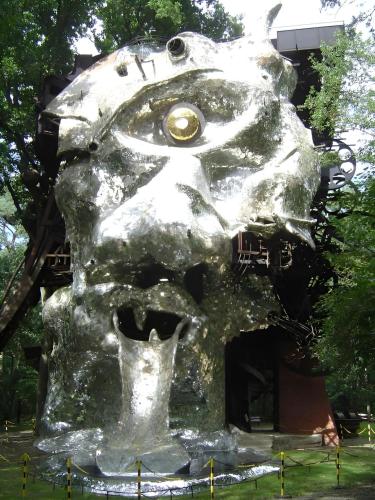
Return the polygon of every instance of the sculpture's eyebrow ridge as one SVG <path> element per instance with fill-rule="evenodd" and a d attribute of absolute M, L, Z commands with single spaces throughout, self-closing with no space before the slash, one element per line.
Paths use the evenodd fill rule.
<path fill-rule="evenodd" d="M 104 139 L 117 117 L 126 107 L 130 106 L 134 103 L 140 98 L 144 95 L 154 90 L 168 85 L 174 82 L 175 83 L 185 79 L 190 76 L 195 75 L 202 75 L 214 73 L 222 73 L 222 71 L 215 68 L 206 68 L 204 69 L 193 69 L 186 72 L 178 75 L 166 80 L 146 84 L 129 99 L 124 101 L 113 113 L 111 117 L 101 128 L 98 132 L 98 137 L 100 141 Z"/>

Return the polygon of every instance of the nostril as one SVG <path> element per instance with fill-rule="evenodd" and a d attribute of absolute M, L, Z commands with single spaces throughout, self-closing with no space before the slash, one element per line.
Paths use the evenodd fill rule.
<path fill-rule="evenodd" d="M 271 216 L 257 216 L 255 220 L 255 222 L 264 224 L 265 225 L 275 224 L 275 221 L 273 217 Z"/>
<path fill-rule="evenodd" d="M 158 284 L 161 282 L 172 282 L 175 280 L 175 276 L 174 272 L 168 269 L 161 265 L 157 264 L 151 264 L 151 265 L 143 267 L 139 272 L 135 274 L 134 281 L 136 286 L 140 288 L 145 289 L 149 288 Z"/>
<path fill-rule="evenodd" d="M 187 270 L 184 277 L 184 285 L 186 290 L 191 294 L 194 299 L 198 304 L 202 301 L 204 294 L 204 278 L 207 273 L 207 264 L 203 263 L 200 263 Z"/>

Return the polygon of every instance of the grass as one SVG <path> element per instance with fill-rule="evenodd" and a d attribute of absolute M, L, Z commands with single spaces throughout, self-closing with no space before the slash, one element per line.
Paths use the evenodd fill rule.
<path fill-rule="evenodd" d="M 336 486 L 335 449 L 321 448 L 310 450 L 295 450 L 286 452 L 285 493 L 294 497 L 305 494 L 327 492 Z M 365 446 L 366 438 L 364 437 L 359 440 L 346 440 L 340 454 L 341 467 L 340 474 L 340 485 L 351 488 L 362 485 L 375 482 L 375 470 L 374 465 L 375 451 L 373 447 Z M 258 479 L 257 483 L 250 481 L 227 487 L 215 487 L 215 498 L 225 498 L 233 500 L 262 499 L 271 499 L 276 495 L 280 494 L 280 484 L 277 474 L 272 474 Z M 12 436 L 6 447 L 0 445 L 0 454 L 5 456 L 7 449 L 10 462 L 7 462 L 0 457 L 0 499 L 15 500 L 21 497 L 22 474 L 19 457 L 20 449 L 15 450 L 18 454 L 9 454 L 12 444 Z M 56 484 L 54 489 L 52 484 L 35 478 L 30 474 L 27 484 L 27 498 L 42 500 L 67 499 L 67 494 L 64 488 Z M 97 499 L 104 498 L 91 493 L 82 493 L 80 487 L 75 486 L 72 495 L 73 499 Z M 210 499 L 209 488 L 199 493 L 194 491 L 194 498 L 203 499 Z M 109 496 L 110 499 L 125 498 L 118 496 Z M 357 446 L 350 446 L 351 442 L 360 444 Z M 191 498 L 191 496 L 177 497 L 183 499 Z M 16 441 L 12 449 L 17 446 Z"/>

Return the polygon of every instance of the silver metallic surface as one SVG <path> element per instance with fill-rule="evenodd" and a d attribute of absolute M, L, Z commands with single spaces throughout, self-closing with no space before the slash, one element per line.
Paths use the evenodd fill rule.
<path fill-rule="evenodd" d="M 202 491 L 208 492 L 210 481 L 208 473 L 204 476 L 199 478 L 192 478 L 182 477 L 174 479 L 162 478 L 151 473 L 144 472 L 142 487 L 143 494 L 151 498 L 159 498 L 163 496 L 170 498 L 171 494 L 174 496 L 189 495 Z M 246 480 L 254 480 L 265 475 L 277 472 L 279 467 L 272 465 L 261 465 L 246 469 L 241 469 L 228 473 L 215 474 L 216 489 Z M 117 482 L 108 480 L 102 481 L 82 478 L 86 487 L 96 492 L 106 493 L 109 490 L 114 493 L 123 493 L 123 494 L 136 497 L 137 493 L 136 475 L 135 474 Z"/>
<path fill-rule="evenodd" d="M 44 310 L 49 362 L 49 387 L 42 420 L 42 432 L 46 437 L 99 429 L 104 437 L 96 446 L 96 463 L 105 475 L 121 474 L 134 457 L 147 453 L 162 473 L 164 453 L 166 471 L 172 471 L 168 455 L 176 453 L 176 471 L 193 451 L 181 437 L 191 431 L 196 437 L 195 446 L 205 449 L 225 427 L 225 395 L 224 346 L 242 330 L 249 331 L 268 327 L 267 315 L 279 307 L 268 276 L 248 275 L 240 286 L 231 270 L 232 238 L 240 231 L 252 231 L 265 238 L 287 232 L 310 244 L 310 205 L 320 179 L 309 131 L 304 128 L 289 100 L 297 80 L 293 68 L 270 44 L 266 27 L 255 35 L 219 45 L 196 33 L 181 33 L 184 51 L 176 55 L 154 45 L 126 47 L 101 60 L 77 77 L 43 112 L 60 120 L 59 152 L 65 164 L 56 187 L 56 199 L 65 219 L 72 255 L 73 286 L 58 291 L 47 301 Z M 206 126 L 189 141 L 174 146 L 163 133 L 163 121 L 174 105 L 187 102 L 201 110 Z M 232 441 L 226 449 L 236 449 Z"/>

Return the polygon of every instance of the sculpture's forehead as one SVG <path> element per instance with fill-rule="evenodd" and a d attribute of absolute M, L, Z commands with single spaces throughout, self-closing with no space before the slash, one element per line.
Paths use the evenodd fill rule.
<path fill-rule="evenodd" d="M 101 60 L 80 75 L 60 94 L 50 103 L 44 113 L 62 118 L 73 118 L 90 124 L 105 123 L 122 104 L 147 87 L 172 79 L 187 72 L 214 70 L 219 71 L 224 78 L 242 81 L 261 77 L 259 66 L 265 68 L 276 63 L 283 66 L 282 58 L 268 41 L 255 42 L 247 37 L 231 42 L 218 44 L 201 35 L 192 33 L 183 33 L 177 36 L 184 44 L 184 53 L 174 56 L 165 48 L 145 44 L 121 49 Z"/>

